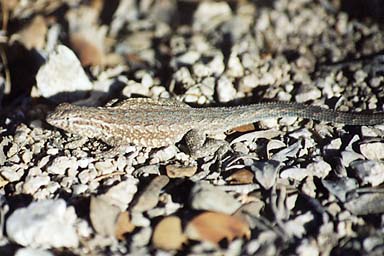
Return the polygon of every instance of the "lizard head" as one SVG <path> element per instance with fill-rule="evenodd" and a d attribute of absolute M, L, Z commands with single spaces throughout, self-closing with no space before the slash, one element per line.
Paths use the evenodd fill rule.
<path fill-rule="evenodd" d="M 91 111 L 90 108 L 81 107 L 81 106 L 72 105 L 68 103 L 61 103 L 55 110 L 55 111 L 49 114 L 46 119 L 47 123 L 51 125 L 71 133 L 80 135 L 84 136 L 84 129 L 88 124 L 88 120 L 85 116 L 85 112 Z M 86 137 L 94 137 L 87 134 Z"/>
<path fill-rule="evenodd" d="M 51 113 L 47 116 L 46 120 L 50 125 L 63 129 L 70 125 L 70 119 L 74 116 L 75 112 L 74 111 L 76 107 L 68 103 L 63 103 L 56 107 L 55 111 Z"/>

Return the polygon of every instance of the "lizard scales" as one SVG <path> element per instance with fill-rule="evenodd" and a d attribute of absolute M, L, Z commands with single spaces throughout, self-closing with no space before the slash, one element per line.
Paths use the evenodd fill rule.
<path fill-rule="evenodd" d="M 67 103 L 60 104 L 47 118 L 48 123 L 69 132 L 82 136 L 100 139 L 112 146 L 134 144 L 147 147 L 160 147 L 173 144 L 181 140 L 186 133 L 192 130 L 196 130 L 209 136 L 226 131 L 232 128 L 270 118 L 287 117 L 291 116 L 328 122 L 341 123 L 349 125 L 372 125 L 384 123 L 384 112 L 373 113 L 343 112 L 298 103 L 282 102 L 273 102 L 231 107 L 218 107 L 196 108 L 175 100 L 162 99 L 158 100 L 146 98 L 131 98 L 112 106 L 100 107 L 88 107 L 72 105 Z"/>

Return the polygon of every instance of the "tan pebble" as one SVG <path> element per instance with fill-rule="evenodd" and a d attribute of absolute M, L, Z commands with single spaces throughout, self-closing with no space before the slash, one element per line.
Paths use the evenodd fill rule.
<path fill-rule="evenodd" d="M 187 240 L 182 230 L 181 219 L 176 216 L 169 216 L 161 220 L 157 225 L 154 230 L 152 240 L 154 246 L 159 249 L 169 251 L 173 250 L 177 250 L 181 248 L 183 243 Z"/>
<path fill-rule="evenodd" d="M 167 165 L 166 168 L 166 173 L 169 178 L 192 177 L 196 172 L 197 170 L 197 166 L 187 166 L 171 165 Z"/>
<path fill-rule="evenodd" d="M 224 239 L 231 241 L 236 238 L 243 237 L 250 238 L 251 232 L 249 226 L 246 222 L 242 220 L 237 217 L 229 215 L 223 213 L 213 212 L 204 212 L 191 220 L 186 227 L 185 232 L 188 238 L 201 241 L 207 241 L 219 245 L 220 241 Z"/>
<path fill-rule="evenodd" d="M 123 240 L 125 234 L 130 233 L 135 229 L 135 226 L 131 221 L 129 212 L 125 211 L 126 212 L 121 212 L 117 218 L 117 220 L 115 224 L 115 237 L 120 240 Z"/>
<path fill-rule="evenodd" d="M 242 169 L 236 171 L 232 174 L 225 180 L 229 181 L 232 184 L 246 184 L 253 183 L 254 175 L 254 173 L 246 169 Z"/>

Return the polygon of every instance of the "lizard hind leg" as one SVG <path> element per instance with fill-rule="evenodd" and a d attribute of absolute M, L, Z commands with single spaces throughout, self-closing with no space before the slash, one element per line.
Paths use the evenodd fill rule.
<path fill-rule="evenodd" d="M 187 146 L 189 152 L 192 157 L 196 159 L 199 158 L 215 154 L 219 157 L 221 156 L 230 149 L 228 142 L 224 140 L 220 140 L 209 138 L 208 139 L 205 133 L 201 131 L 196 129 L 192 129 L 185 134 L 184 139 Z"/>

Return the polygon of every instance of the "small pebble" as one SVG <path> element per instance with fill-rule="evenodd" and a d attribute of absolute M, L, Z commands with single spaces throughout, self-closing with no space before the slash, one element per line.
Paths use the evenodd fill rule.
<path fill-rule="evenodd" d="M 236 95 L 236 90 L 233 85 L 232 83 L 227 77 L 223 76 L 217 81 L 217 86 L 216 91 L 217 89 L 217 95 L 220 102 L 226 102 L 230 101 L 234 99 Z"/>
<path fill-rule="evenodd" d="M 50 180 L 49 176 L 36 176 L 34 177 L 27 177 L 23 185 L 23 189 L 24 193 L 29 194 L 33 194 L 40 188 L 49 184 Z"/>
<path fill-rule="evenodd" d="M 53 174 L 64 175 L 66 172 L 71 173 L 77 171 L 78 167 L 78 163 L 76 159 L 77 158 L 71 157 L 62 156 L 54 158 L 53 162 L 47 168 L 47 172 Z"/>

